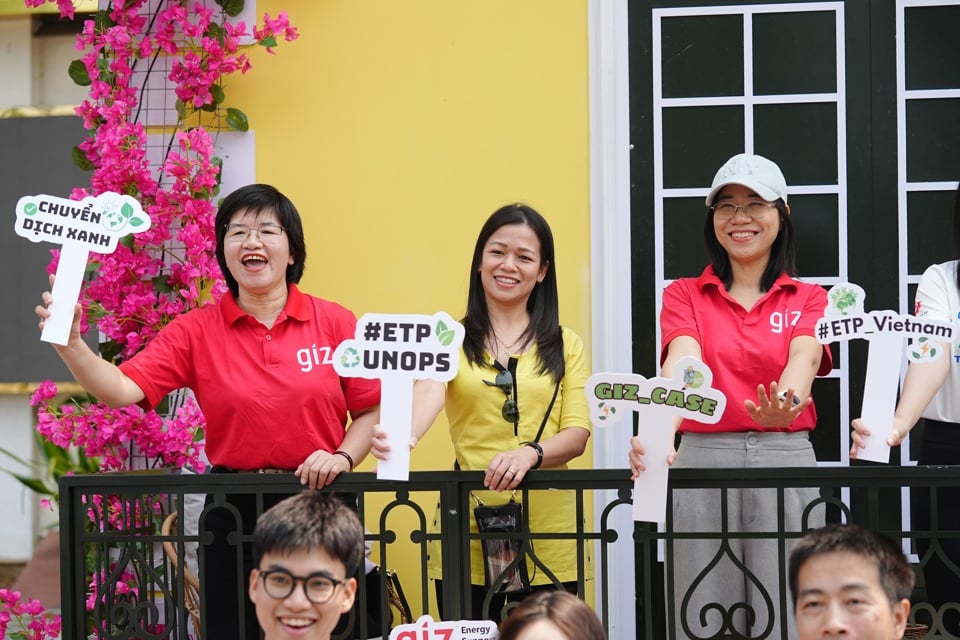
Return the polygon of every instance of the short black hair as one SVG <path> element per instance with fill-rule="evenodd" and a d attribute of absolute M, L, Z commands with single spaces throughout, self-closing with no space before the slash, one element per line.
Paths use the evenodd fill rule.
<path fill-rule="evenodd" d="M 227 268 L 224 252 L 224 245 L 227 226 L 236 211 L 245 210 L 255 215 L 268 211 L 274 212 L 280 224 L 285 230 L 293 263 L 286 268 L 286 283 L 299 283 L 304 271 L 306 259 L 306 250 L 301 218 L 296 208 L 290 199 L 273 186 L 265 184 L 251 184 L 239 188 L 229 194 L 221 203 L 215 216 L 216 256 L 221 271 L 227 285 L 234 297 L 238 296 L 239 286 L 237 281 Z"/>
<path fill-rule="evenodd" d="M 888 537 L 856 524 L 832 524 L 812 531 L 803 536 L 792 549 L 789 562 L 789 583 L 794 607 L 796 607 L 798 595 L 798 575 L 804 564 L 813 557 L 826 553 L 845 552 L 858 555 L 872 561 L 877 567 L 881 586 L 888 598 L 892 607 L 904 599 L 909 599 L 915 583 L 915 575 L 900 547 Z"/>
<path fill-rule="evenodd" d="M 347 576 L 357 576 L 364 556 L 364 529 L 356 513 L 333 494 L 310 490 L 288 497 L 275 505 L 260 516 L 253 532 L 253 553 L 254 563 L 257 568 L 263 555 L 270 553 L 288 554 L 318 548 L 325 550 L 330 556 L 344 564 Z"/>

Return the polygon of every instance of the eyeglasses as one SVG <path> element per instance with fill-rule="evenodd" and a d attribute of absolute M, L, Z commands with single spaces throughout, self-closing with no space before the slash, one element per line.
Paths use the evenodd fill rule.
<path fill-rule="evenodd" d="M 238 244 L 245 242 L 250 236 L 251 232 L 256 232 L 258 237 L 263 244 L 277 244 L 286 228 L 276 224 L 269 223 L 255 227 L 251 227 L 241 224 L 226 224 L 226 240 L 231 243 Z"/>
<path fill-rule="evenodd" d="M 751 221 L 765 214 L 767 210 L 776 206 L 775 204 L 763 201 L 753 201 L 742 204 L 735 204 L 730 202 L 726 202 L 714 205 L 710 207 L 714 214 L 715 218 L 721 221 L 727 221 L 733 218 L 736 214 L 737 210 L 743 210 L 745 216 L 751 220 Z"/>
<path fill-rule="evenodd" d="M 303 577 L 295 576 L 285 569 L 274 569 L 259 572 L 264 584 L 265 591 L 270 597 L 280 600 L 287 598 L 293 593 L 297 583 L 302 583 L 304 592 L 308 600 L 315 604 L 323 604 L 330 600 L 338 586 L 345 583 L 347 579 L 335 580 L 323 573 L 316 573 Z"/>
<path fill-rule="evenodd" d="M 493 383 L 486 380 L 482 381 L 487 385 L 496 387 L 503 391 L 506 397 L 505 401 L 501 409 L 501 414 L 504 420 L 515 425 L 519 422 L 520 417 L 518 404 L 512 396 L 514 388 L 514 379 L 512 373 L 508 370 L 498 372 Z"/>

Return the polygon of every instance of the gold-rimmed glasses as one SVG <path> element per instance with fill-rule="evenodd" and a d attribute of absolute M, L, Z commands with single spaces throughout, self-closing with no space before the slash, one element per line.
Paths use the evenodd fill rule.
<path fill-rule="evenodd" d="M 251 232 L 256 232 L 258 237 L 263 244 L 275 244 L 279 242 L 282 235 L 285 230 L 283 226 L 272 223 L 266 223 L 256 227 L 250 227 L 243 224 L 232 223 L 225 225 L 226 231 L 225 237 L 227 242 L 238 244 L 245 242 L 250 236 Z"/>

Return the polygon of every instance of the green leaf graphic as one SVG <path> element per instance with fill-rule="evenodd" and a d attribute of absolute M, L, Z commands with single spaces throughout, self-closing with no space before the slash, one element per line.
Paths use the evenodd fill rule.
<path fill-rule="evenodd" d="M 845 287 L 842 287 L 831 292 L 831 298 L 834 304 L 835 308 L 843 314 L 846 315 L 848 309 L 855 307 L 857 303 L 856 294 L 854 291 Z"/>
<path fill-rule="evenodd" d="M 452 342 L 455 336 L 455 332 L 449 329 L 442 332 L 438 335 L 438 339 L 442 346 L 449 346 Z"/>
<path fill-rule="evenodd" d="M 132 206 L 128 203 L 124 202 L 121 207 L 121 213 L 124 217 L 129 219 L 133 216 L 134 210 Z"/>
<path fill-rule="evenodd" d="M 142 218 L 138 217 L 133 217 L 130 221 L 131 226 L 136 227 L 143 225 L 146 221 Z"/>

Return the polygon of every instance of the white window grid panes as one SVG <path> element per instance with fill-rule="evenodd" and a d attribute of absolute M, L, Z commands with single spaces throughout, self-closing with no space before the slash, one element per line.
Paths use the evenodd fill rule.
<path fill-rule="evenodd" d="M 678 107 L 729 106 L 742 106 L 745 119 L 743 149 L 749 153 L 755 151 L 753 110 L 758 105 L 829 103 L 836 104 L 837 157 L 838 179 L 835 184 L 788 185 L 789 195 L 830 194 L 836 196 L 838 203 L 838 244 L 839 250 L 837 275 L 807 275 L 802 279 L 830 286 L 848 279 L 847 222 L 846 125 L 844 7 L 843 2 L 813 2 L 803 3 L 751 5 L 710 6 L 657 9 L 652 10 L 654 186 L 655 291 L 661 291 L 671 281 L 665 278 L 664 223 L 664 202 L 671 198 L 705 198 L 709 191 L 709 185 L 692 185 L 682 188 L 667 188 L 663 182 L 664 148 L 663 115 L 665 109 Z M 825 12 L 833 14 L 836 37 L 836 92 L 828 93 L 762 95 L 753 91 L 754 64 L 752 34 L 752 23 L 755 16 L 762 14 L 787 14 L 798 13 Z M 663 94 L 661 25 L 664 18 L 717 15 L 740 15 L 743 20 L 744 47 L 743 90 L 742 95 L 665 98 Z M 839 344 L 840 365 L 826 377 L 837 378 L 840 386 L 840 425 L 850 423 L 848 344 L 843 342 Z M 846 466 L 849 462 L 850 435 L 848 429 L 841 429 L 840 461 L 820 461 L 821 466 Z M 663 299 L 656 299 L 656 313 L 659 318 Z M 662 338 L 657 324 L 657 345 Z"/>

